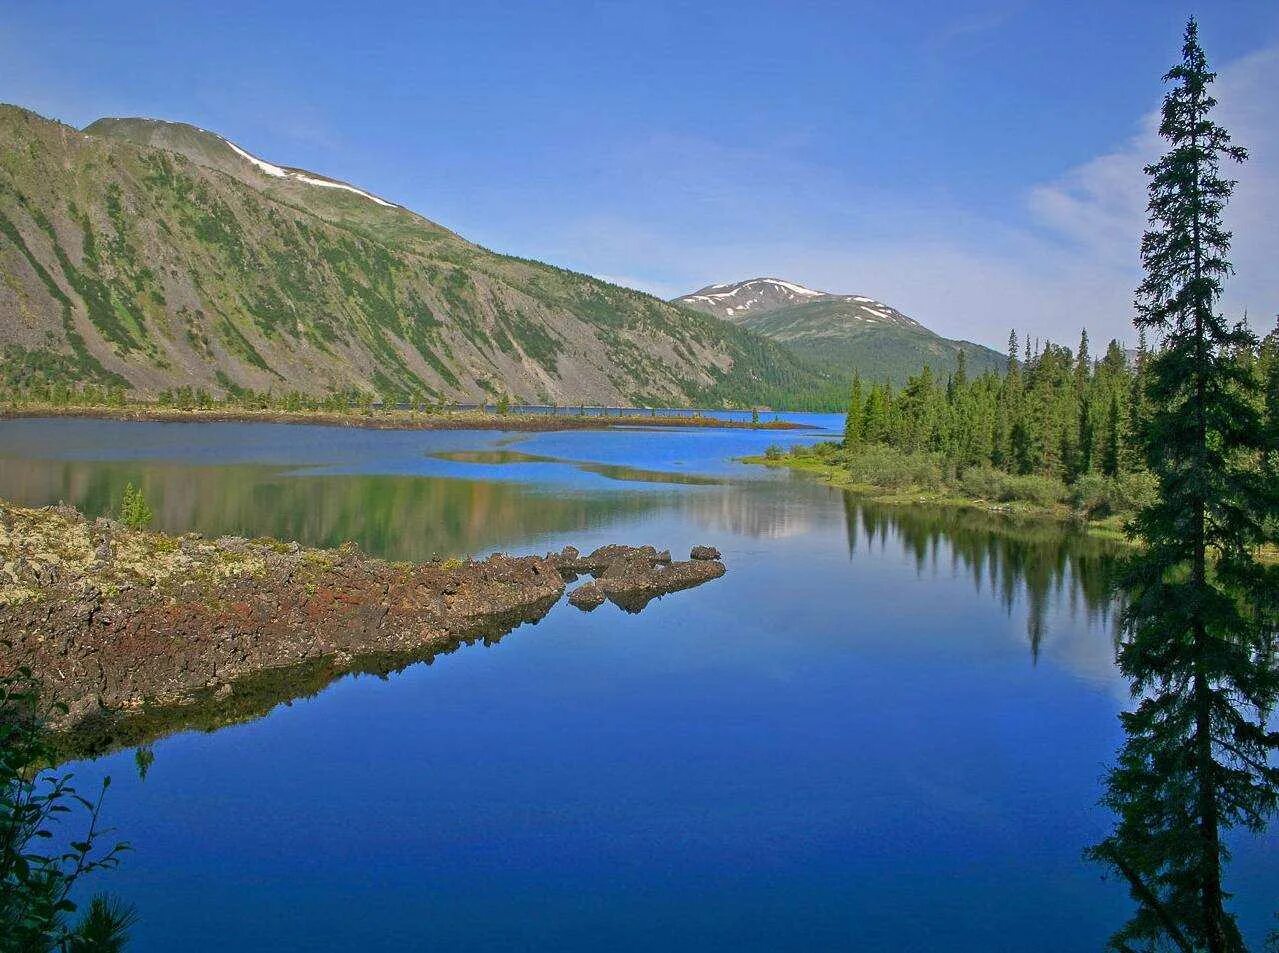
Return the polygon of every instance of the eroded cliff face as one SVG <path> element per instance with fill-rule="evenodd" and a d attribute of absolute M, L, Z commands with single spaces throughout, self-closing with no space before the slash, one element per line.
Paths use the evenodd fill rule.
<path fill-rule="evenodd" d="M 122 386 L 144 397 L 177 386 L 318 394 L 347 390 L 424 400 L 480 401 L 501 395 L 532 402 L 660 405 L 711 402 L 763 403 L 783 390 L 802 391 L 818 376 L 780 346 L 707 315 L 573 272 L 488 252 L 419 215 L 354 186 L 260 160 L 217 135 L 185 125 L 145 120 L 101 120 L 84 133 L 17 108 L 0 106 L 0 344 L 8 383 L 31 377 Z"/>

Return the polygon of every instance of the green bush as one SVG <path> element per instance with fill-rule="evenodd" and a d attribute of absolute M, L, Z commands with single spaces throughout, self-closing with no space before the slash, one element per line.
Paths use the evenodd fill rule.
<path fill-rule="evenodd" d="M 1119 506 L 1124 511 L 1135 511 L 1154 503 L 1158 495 L 1158 482 L 1154 474 L 1146 471 L 1122 474 L 1118 478 Z"/>
<path fill-rule="evenodd" d="M 775 444 L 768 446 L 765 450 L 764 455 L 767 460 L 780 460 L 784 455 L 782 448 Z"/>
<path fill-rule="evenodd" d="M 1025 502 L 1041 506 L 1047 506 L 1061 501 L 1067 497 L 1067 486 L 1054 478 L 1037 475 L 1014 475 L 986 466 L 967 468 L 960 477 L 960 484 L 965 495 L 979 499 L 1003 502 Z"/>
<path fill-rule="evenodd" d="M 1106 477 L 1099 474 L 1087 474 L 1079 478 L 1072 488 L 1071 502 L 1074 507 L 1089 518 L 1100 518 L 1112 515 L 1131 513 L 1152 501 L 1157 491 L 1156 478 L 1147 472 L 1121 474 L 1117 477 Z"/>
<path fill-rule="evenodd" d="M 1003 499 L 1007 474 L 988 466 L 974 466 L 966 469 L 960 476 L 960 483 L 963 493 L 969 497 L 982 500 L 999 500 Z"/>
<path fill-rule="evenodd" d="M 945 485 L 943 462 L 940 455 L 929 453 L 909 453 L 883 445 L 871 445 L 848 455 L 848 472 L 854 481 L 888 489 L 901 489 L 911 487 L 923 489 L 938 489 Z"/>
<path fill-rule="evenodd" d="M 1006 502 L 1026 502 L 1041 506 L 1045 506 L 1060 502 L 1067 496 L 1067 490 L 1064 484 L 1055 478 L 1036 475 L 1006 475 L 1003 489 L 1000 499 Z"/>
<path fill-rule="evenodd" d="M 1071 489 L 1070 502 L 1075 509 L 1089 518 L 1104 517 L 1114 512 L 1114 481 L 1101 474 L 1090 473 L 1080 476 Z"/>

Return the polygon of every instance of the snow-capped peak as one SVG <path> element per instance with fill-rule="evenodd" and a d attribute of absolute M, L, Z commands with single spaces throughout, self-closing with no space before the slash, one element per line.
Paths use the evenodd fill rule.
<path fill-rule="evenodd" d="M 681 299 L 690 302 L 699 302 L 727 307 L 730 314 L 747 311 L 759 305 L 774 306 L 815 298 L 825 297 L 826 293 L 810 289 L 792 282 L 776 278 L 764 277 L 736 283 L 711 285 Z"/>
<path fill-rule="evenodd" d="M 771 277 L 761 277 L 735 283 L 711 285 L 675 300 L 739 324 L 784 309 L 818 302 L 843 303 L 838 320 L 846 324 L 885 324 L 921 328 L 916 321 L 874 298 L 856 294 L 837 294 L 815 290 L 788 280 Z"/>

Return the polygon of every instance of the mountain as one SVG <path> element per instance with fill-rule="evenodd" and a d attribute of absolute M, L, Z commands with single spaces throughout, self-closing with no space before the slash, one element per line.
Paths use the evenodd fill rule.
<path fill-rule="evenodd" d="M 36 378 L 121 385 L 142 396 L 185 384 L 221 393 L 244 388 L 321 394 L 346 389 L 424 399 L 477 400 L 505 393 L 519 401 L 623 404 L 787 404 L 823 387 L 823 374 L 775 343 L 702 313 L 561 268 L 491 252 L 376 193 L 320 174 L 268 161 L 214 133 L 188 125 L 149 119 L 101 119 L 81 131 L 13 106 L 0 108 L 0 385 Z"/>
<path fill-rule="evenodd" d="M 988 369 L 1000 369 L 1006 364 L 1003 354 L 972 342 L 944 338 L 892 307 L 866 296 L 821 292 L 778 278 L 758 278 L 731 284 L 712 285 L 675 299 L 675 303 L 691 307 L 758 333 L 788 346 L 798 355 L 846 379 L 855 371 L 872 380 L 888 379 L 899 384 L 926 364 L 942 375 L 954 369 L 959 351 L 963 349 L 970 372 L 979 373 Z"/>

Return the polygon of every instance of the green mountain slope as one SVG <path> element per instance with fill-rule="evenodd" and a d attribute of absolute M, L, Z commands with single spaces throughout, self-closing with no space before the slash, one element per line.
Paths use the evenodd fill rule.
<path fill-rule="evenodd" d="M 176 385 L 319 393 L 352 389 L 427 399 L 474 400 L 505 393 L 517 400 L 569 403 L 785 403 L 822 387 L 824 375 L 776 344 L 702 313 L 552 266 L 493 253 L 381 197 L 321 175 L 265 162 L 215 134 L 186 125 L 143 119 L 100 119 L 82 132 L 15 107 L 0 106 L 0 338 L 5 380 L 15 382 L 34 375 L 76 382 L 112 382 L 146 396 Z"/>
<path fill-rule="evenodd" d="M 959 351 L 964 350 L 969 369 L 975 373 L 1004 367 L 1004 355 L 976 343 L 944 338 L 891 307 L 866 296 L 833 294 L 816 291 L 781 279 L 761 278 L 737 283 L 711 286 L 674 300 L 726 320 L 782 343 L 806 360 L 826 368 L 843 379 L 857 372 L 867 379 L 901 382 L 927 364 L 943 376 L 954 369 Z"/>

